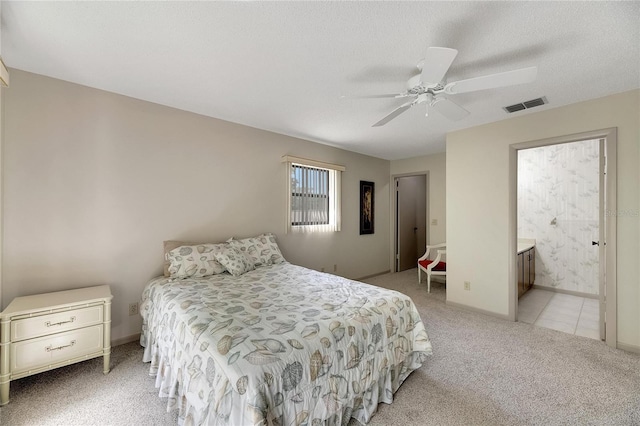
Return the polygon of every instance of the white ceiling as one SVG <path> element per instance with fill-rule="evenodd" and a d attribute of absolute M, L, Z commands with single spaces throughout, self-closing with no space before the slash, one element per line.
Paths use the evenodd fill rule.
<path fill-rule="evenodd" d="M 2 55 L 7 66 L 259 128 L 335 146 L 389 160 L 443 152 L 447 132 L 625 91 L 640 87 L 640 2 L 225 2 L 2 2 Z M 345 99 L 340 96 L 403 92 L 407 78 L 419 73 L 416 66 L 429 46 L 451 47 L 460 51 L 446 77 L 450 81 L 538 65 L 538 79 L 530 84 L 456 95 L 454 99 L 472 113 L 467 118 L 453 123 L 435 112 L 425 117 L 424 104 L 411 109 L 383 127 L 370 126 L 406 100 L 402 99 Z M 501 107 L 543 96 L 548 97 L 549 105 L 508 115 Z"/>

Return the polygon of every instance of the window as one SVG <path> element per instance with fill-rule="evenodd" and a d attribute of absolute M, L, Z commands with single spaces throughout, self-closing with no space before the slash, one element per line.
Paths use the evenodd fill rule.
<path fill-rule="evenodd" d="M 329 189 L 329 170 L 309 167 L 293 164 L 291 168 L 291 216 L 292 226 L 311 225 L 329 225 L 329 203 L 330 198 Z"/>
<path fill-rule="evenodd" d="M 341 166 L 288 156 L 284 156 L 283 160 L 287 165 L 287 210 L 288 214 L 287 223 L 287 230 L 294 232 L 331 232 L 340 230 L 340 200 L 341 172 L 346 169 Z"/>

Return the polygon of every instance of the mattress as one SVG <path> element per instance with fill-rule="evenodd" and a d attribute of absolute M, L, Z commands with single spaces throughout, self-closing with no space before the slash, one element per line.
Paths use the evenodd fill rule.
<path fill-rule="evenodd" d="M 411 299 L 404 294 L 283 262 L 279 264 L 261 267 L 237 277 L 225 273 L 202 278 L 177 280 L 161 277 L 151 280 L 144 289 L 141 307 L 143 322 L 141 344 L 145 347 L 143 361 L 150 362 L 150 374 L 154 376 L 161 397 L 168 397 L 167 411 L 178 409 L 181 424 L 255 425 L 346 424 L 351 417 L 367 424 L 380 402 L 391 403 L 395 392 L 412 371 L 420 367 L 431 352 L 431 345 L 423 323 Z"/>

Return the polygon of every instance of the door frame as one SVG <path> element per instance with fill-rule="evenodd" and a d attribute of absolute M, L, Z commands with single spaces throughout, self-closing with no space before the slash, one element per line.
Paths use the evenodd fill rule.
<path fill-rule="evenodd" d="M 608 214 L 617 210 L 617 128 L 602 129 L 545 139 L 512 144 L 509 151 L 509 238 L 508 243 L 510 260 L 509 265 L 509 319 L 513 321 L 517 319 L 518 300 L 516 284 L 517 274 L 516 266 L 517 258 L 517 190 L 518 183 L 517 164 L 517 154 L 519 150 L 594 139 L 605 139 L 606 168 L 605 191 L 605 205 L 600 207 L 600 211 L 606 216 L 604 225 L 605 247 L 604 245 L 605 259 L 604 266 L 606 273 L 604 288 L 604 299 L 606 320 L 605 327 L 605 341 L 608 346 L 617 348 L 617 288 L 616 255 L 617 246 L 616 237 L 617 222 L 615 214 Z M 601 294 L 600 299 L 602 304 L 603 295 Z M 601 280 L 604 274 L 600 274 Z"/>
<path fill-rule="evenodd" d="M 430 220 L 429 207 L 430 203 L 429 196 L 429 171 L 419 171 L 415 172 L 396 174 L 391 175 L 390 180 L 391 198 L 390 208 L 391 210 L 390 215 L 391 219 L 390 224 L 390 234 L 392 237 L 390 240 L 390 267 L 391 273 L 396 273 L 397 257 L 397 222 L 397 208 L 396 183 L 398 178 L 418 176 L 425 176 L 425 198 L 426 202 L 425 223 L 425 242 L 429 244 L 429 226 Z"/>

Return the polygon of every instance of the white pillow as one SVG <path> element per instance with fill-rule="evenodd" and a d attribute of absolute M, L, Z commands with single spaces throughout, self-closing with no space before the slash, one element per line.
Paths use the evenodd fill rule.
<path fill-rule="evenodd" d="M 238 276 L 255 269 L 253 259 L 246 254 L 232 247 L 227 247 L 225 250 L 215 253 L 215 259 L 221 264 L 234 276 Z"/>
<path fill-rule="evenodd" d="M 225 271 L 225 267 L 216 260 L 215 253 L 225 249 L 226 244 L 199 244 L 201 245 L 181 246 L 169 251 L 168 258 L 170 264 L 168 270 L 171 277 L 176 278 L 198 278 L 221 273 Z"/>
<path fill-rule="evenodd" d="M 280 251 L 276 241 L 275 236 L 271 233 L 265 233 L 256 237 L 241 239 L 240 240 L 232 239 L 228 240 L 228 243 L 233 247 L 250 256 L 253 260 L 254 266 L 259 266 L 270 265 L 283 262 L 285 260 Z"/>

